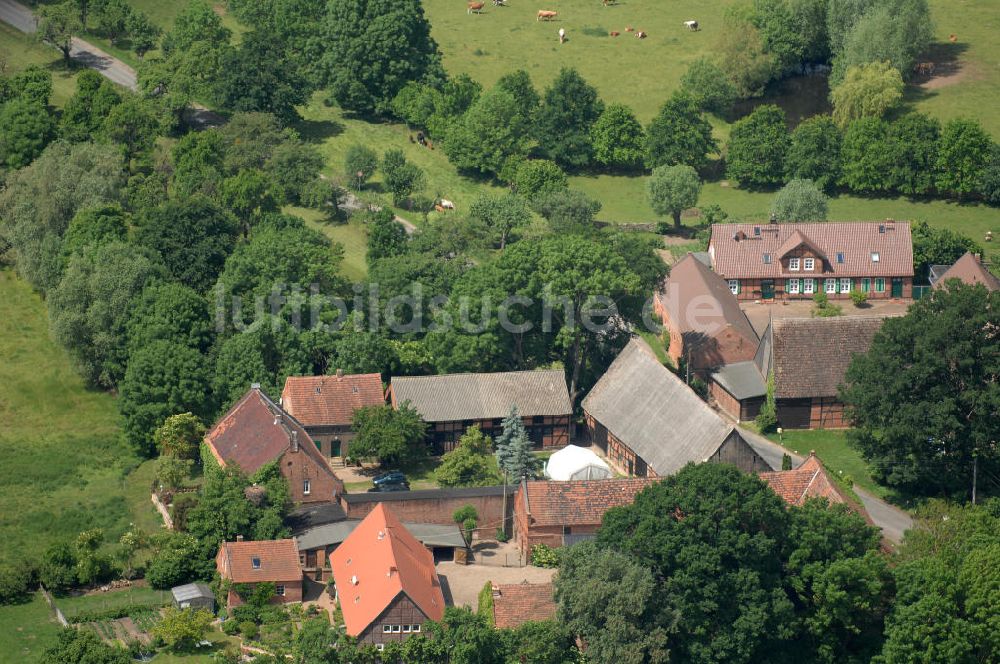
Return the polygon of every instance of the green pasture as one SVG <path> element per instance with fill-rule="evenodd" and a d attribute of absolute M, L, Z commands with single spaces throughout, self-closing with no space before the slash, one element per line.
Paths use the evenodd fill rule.
<path fill-rule="evenodd" d="M 75 79 L 78 72 L 77 67 L 65 65 L 59 51 L 37 41 L 32 37 L 21 32 L 6 23 L 0 22 L 0 65 L 6 65 L 6 70 L 2 72 L 8 76 L 33 65 L 40 65 L 53 73 L 53 92 L 50 102 L 55 106 L 62 106 L 76 91 Z"/>

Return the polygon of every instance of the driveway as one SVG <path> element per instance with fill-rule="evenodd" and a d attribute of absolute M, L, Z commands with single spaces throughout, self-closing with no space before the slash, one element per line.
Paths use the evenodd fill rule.
<path fill-rule="evenodd" d="M 487 582 L 491 581 L 498 584 L 513 584 L 525 581 L 529 583 L 546 583 L 550 582 L 556 570 L 529 566 L 525 567 L 497 567 L 477 565 L 459 565 L 452 562 L 444 562 L 436 564 L 436 569 L 441 580 L 446 604 L 450 606 L 469 606 L 475 610 L 478 606 L 478 595 Z"/>
<path fill-rule="evenodd" d="M 789 318 L 807 318 L 811 317 L 814 305 L 812 301 L 800 300 L 782 302 L 766 302 L 742 301 L 740 304 L 758 335 L 762 335 L 766 329 L 770 319 Z M 886 300 L 870 301 L 867 306 L 858 308 L 849 300 L 843 301 L 837 300 L 831 302 L 842 307 L 843 316 L 874 316 L 897 315 L 905 314 L 911 302 L 907 300 Z"/>
<path fill-rule="evenodd" d="M 902 541 L 904 532 L 913 527 L 913 519 L 909 514 L 872 494 L 859 486 L 855 485 L 854 492 L 862 502 L 875 524 L 881 528 L 886 539 L 897 545 Z"/>

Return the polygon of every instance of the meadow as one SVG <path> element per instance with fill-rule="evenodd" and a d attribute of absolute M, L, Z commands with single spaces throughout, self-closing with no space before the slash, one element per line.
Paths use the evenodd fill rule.
<path fill-rule="evenodd" d="M 0 72 L 8 76 L 16 73 L 32 65 L 37 65 L 45 68 L 52 72 L 53 80 L 53 93 L 50 102 L 55 106 L 61 106 L 75 93 L 75 80 L 79 69 L 71 64 L 67 66 L 63 61 L 61 55 L 57 50 L 39 42 L 5 23 L 0 22 Z"/>

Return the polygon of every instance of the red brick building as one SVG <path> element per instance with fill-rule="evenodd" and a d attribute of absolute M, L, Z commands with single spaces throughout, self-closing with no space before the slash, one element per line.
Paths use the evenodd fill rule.
<path fill-rule="evenodd" d="M 275 584 L 276 594 L 271 598 L 271 603 L 301 602 L 303 577 L 299 561 L 298 549 L 293 539 L 261 541 L 244 541 L 239 538 L 236 542 L 223 542 L 216 557 L 216 568 L 221 578 L 231 584 L 248 584 L 252 587 L 259 583 L 268 582 Z M 227 608 L 232 608 L 240 605 L 244 602 L 231 586 L 227 595 Z"/>
<path fill-rule="evenodd" d="M 852 291 L 863 291 L 870 299 L 911 298 L 914 271 L 910 223 L 887 220 L 880 222 L 844 222 L 757 224 L 746 223 L 713 225 L 708 251 L 712 269 L 727 282 L 732 293 L 740 300 L 769 300 L 812 299 L 815 293 L 823 292 L 831 299 L 847 299 Z"/>
<path fill-rule="evenodd" d="M 362 643 L 373 643 L 379 646 L 387 642 L 404 640 L 413 634 L 419 634 L 428 620 L 440 621 L 443 616 L 445 601 L 431 552 L 415 539 L 386 507 L 380 504 L 365 518 L 330 556 L 330 564 L 336 585 L 337 599 L 343 615 L 346 633 Z"/>
<path fill-rule="evenodd" d="M 654 309 L 669 335 L 668 353 L 675 366 L 680 366 L 681 357 L 685 359 L 692 370 L 699 371 L 730 363 L 752 359 L 758 344 L 758 337 L 727 283 L 693 254 L 689 253 L 673 266 L 662 290 L 656 294 L 653 303 Z"/>
<path fill-rule="evenodd" d="M 675 473 L 689 463 L 718 462 L 731 463 L 745 472 L 757 472 L 771 468 L 743 438 L 735 427 L 713 410 L 680 378 L 657 360 L 652 350 L 642 339 L 633 338 L 582 402 L 592 442 L 603 451 L 611 463 L 626 475 L 640 477 L 663 477 Z"/>
<path fill-rule="evenodd" d="M 344 492 L 343 482 L 336 476 L 309 435 L 299 422 L 267 397 L 261 390 L 256 383 L 206 434 L 204 441 L 208 449 L 220 466 L 235 464 L 249 476 L 268 464 L 276 462 L 281 473 L 288 482 L 292 500 L 297 503 L 325 502 L 335 500 Z"/>
<path fill-rule="evenodd" d="M 498 629 L 513 629 L 526 622 L 538 622 L 555 619 L 557 610 L 553 595 L 553 587 L 552 583 L 540 584 L 530 584 L 526 581 L 518 584 L 492 584 L 493 610 L 493 624 Z"/>
<path fill-rule="evenodd" d="M 349 455 L 349 445 L 356 433 L 351 429 L 354 410 L 364 407 L 384 404 L 385 400 L 380 373 L 345 375 L 339 370 L 334 376 L 293 376 L 287 378 L 282 392 L 280 405 L 302 425 L 325 457 L 338 460 Z"/>
<path fill-rule="evenodd" d="M 605 512 L 612 507 L 630 505 L 640 491 L 654 482 L 653 478 L 618 478 L 602 480 L 581 480 L 561 482 L 551 481 L 523 481 L 514 497 L 514 540 L 518 545 L 523 559 L 527 561 L 532 547 L 536 544 L 545 544 L 551 547 L 558 547 L 593 537 L 600 525 Z"/>
<path fill-rule="evenodd" d="M 935 288 L 940 288 L 950 280 L 955 279 L 967 284 L 981 284 L 991 291 L 1000 290 L 1000 278 L 991 273 L 983 263 L 980 255 L 967 252 L 950 266 L 938 265 L 930 266 L 930 283 Z"/>
<path fill-rule="evenodd" d="M 538 370 L 491 373 L 473 373 L 393 378 L 389 388 L 389 397 L 394 409 L 408 402 L 430 426 L 428 435 L 437 453 L 449 452 L 469 427 L 478 424 L 483 432 L 492 437 L 499 433 L 503 419 L 509 415 L 512 405 L 517 407 L 530 439 L 537 448 L 558 448 L 570 443 L 570 423 L 572 408 L 563 370 Z"/>

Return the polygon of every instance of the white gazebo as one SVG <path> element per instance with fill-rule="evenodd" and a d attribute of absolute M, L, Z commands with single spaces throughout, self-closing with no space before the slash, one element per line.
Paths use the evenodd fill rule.
<path fill-rule="evenodd" d="M 550 479 L 559 481 L 576 480 L 608 479 L 613 477 L 613 473 L 608 464 L 590 449 L 573 445 L 569 445 L 554 453 L 547 462 L 544 471 L 546 476 Z"/>

